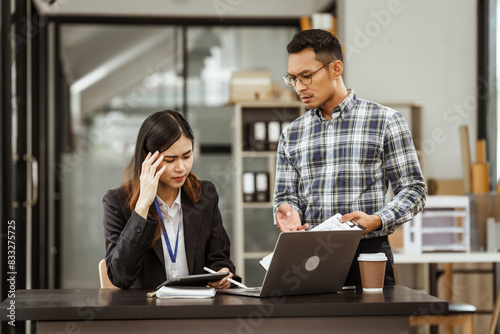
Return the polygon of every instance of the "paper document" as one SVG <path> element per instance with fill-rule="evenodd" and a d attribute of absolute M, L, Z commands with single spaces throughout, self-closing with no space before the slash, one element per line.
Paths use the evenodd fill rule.
<path fill-rule="evenodd" d="M 259 262 L 262 267 L 267 271 L 268 271 L 271 261 L 272 257 L 274 253 L 270 253 L 270 254 L 266 256 Z"/>
<path fill-rule="evenodd" d="M 338 213 L 333 216 L 317 226 L 310 230 L 313 231 L 318 231 L 341 230 L 363 230 L 366 228 L 356 222 L 350 221 L 342 223 L 338 220 L 343 216 L 339 213 Z M 259 263 L 263 268 L 267 271 L 270 265 L 273 254 L 272 253 L 263 258 Z M 302 233 L 301 231 L 297 233 Z"/>
<path fill-rule="evenodd" d="M 157 290 L 156 295 L 157 298 L 165 299 L 170 298 L 213 298 L 216 293 L 216 288 L 194 287 L 170 287 L 164 286 Z"/>
<path fill-rule="evenodd" d="M 338 220 L 342 217 L 342 215 L 338 213 L 333 216 L 311 230 L 312 231 L 316 231 L 339 230 L 363 230 L 366 228 L 361 225 L 360 225 L 356 222 L 352 221 L 349 221 L 342 223 Z"/>

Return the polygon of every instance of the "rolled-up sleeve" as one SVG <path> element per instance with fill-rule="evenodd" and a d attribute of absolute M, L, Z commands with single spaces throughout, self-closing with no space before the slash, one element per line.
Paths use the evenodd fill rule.
<path fill-rule="evenodd" d="M 273 206 L 273 216 L 275 221 L 276 213 L 280 205 L 284 203 L 289 203 L 294 209 L 298 211 L 302 220 L 302 214 L 300 207 L 298 196 L 298 186 L 300 177 L 299 173 L 291 161 L 288 150 L 286 136 L 287 132 L 283 131 L 279 141 L 277 154 L 275 182 Z M 276 226 L 276 221 L 273 222 Z"/>
<path fill-rule="evenodd" d="M 381 209 L 374 213 L 380 217 L 382 221 L 382 228 L 381 235 L 386 235 L 393 232 L 398 226 L 411 219 L 422 210 L 425 204 L 427 190 L 424 178 L 422 174 L 416 151 L 406 122 L 401 114 L 396 112 L 390 117 L 385 131 L 384 142 L 385 168 L 395 195 L 390 202 Z"/>

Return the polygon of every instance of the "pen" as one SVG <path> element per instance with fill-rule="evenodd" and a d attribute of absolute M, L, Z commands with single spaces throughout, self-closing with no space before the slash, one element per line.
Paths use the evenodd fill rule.
<path fill-rule="evenodd" d="M 226 280 L 242 288 L 248 289 L 248 287 L 243 284 L 236 281 L 230 278 L 229 278 Z M 203 269 L 208 272 L 214 274 L 218 273 L 217 272 L 209 268 L 205 267 Z"/>

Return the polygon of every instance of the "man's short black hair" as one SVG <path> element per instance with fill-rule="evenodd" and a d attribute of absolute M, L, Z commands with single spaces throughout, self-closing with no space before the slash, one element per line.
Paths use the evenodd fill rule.
<path fill-rule="evenodd" d="M 330 61 L 338 60 L 343 61 L 341 45 L 339 41 L 334 35 L 327 31 L 319 29 L 312 29 L 301 31 L 295 34 L 293 38 L 287 46 L 287 50 L 289 54 L 294 54 L 299 53 L 308 48 L 312 48 L 316 55 L 316 60 L 324 64 Z"/>

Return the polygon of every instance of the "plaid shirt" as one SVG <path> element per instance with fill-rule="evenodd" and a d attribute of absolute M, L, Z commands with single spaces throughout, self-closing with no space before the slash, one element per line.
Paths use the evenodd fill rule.
<path fill-rule="evenodd" d="M 379 215 L 382 221 L 382 227 L 362 237 L 370 238 L 388 235 L 423 209 L 425 202 L 426 187 L 407 123 L 399 112 L 375 103 L 357 98 L 352 89 L 346 99 L 335 108 L 330 121 L 325 118 L 319 109 L 311 110 L 298 118 L 283 130 L 278 147 L 274 201 L 274 217 L 280 204 L 287 202 L 300 213 L 303 223 L 309 223 L 312 228 L 337 213 L 345 214 L 357 211 Z M 389 203 L 385 201 L 389 180 L 395 195 Z"/>

